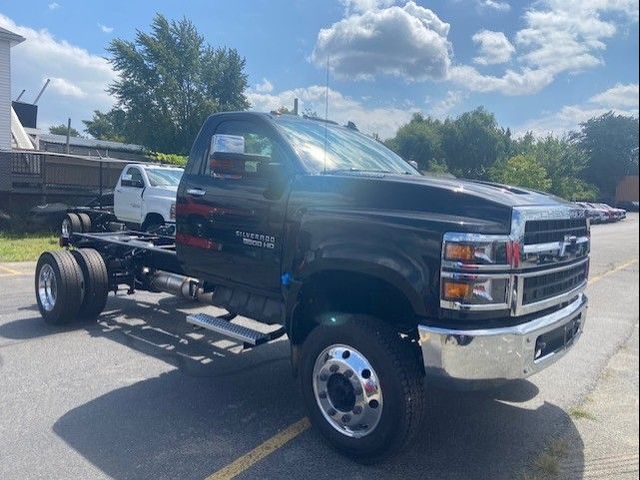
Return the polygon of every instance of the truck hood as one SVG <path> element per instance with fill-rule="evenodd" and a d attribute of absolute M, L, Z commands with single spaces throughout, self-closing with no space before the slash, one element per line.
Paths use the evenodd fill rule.
<path fill-rule="evenodd" d="M 464 180 L 423 176 L 370 173 L 346 172 L 304 176 L 298 178 L 294 186 L 290 201 L 294 209 L 343 211 L 360 214 L 404 218 L 408 223 L 421 219 L 440 224 L 451 230 L 453 224 L 457 231 L 480 231 L 484 233 L 506 233 L 510 231 L 513 208 L 524 206 L 546 206 L 569 205 L 564 200 L 540 192 L 494 184 Z"/>
<path fill-rule="evenodd" d="M 423 185 L 428 187 L 441 189 L 456 193 L 472 195 L 494 203 L 498 203 L 508 207 L 558 205 L 558 204 L 571 205 L 567 201 L 553 195 L 519 187 L 515 187 L 488 182 L 465 180 L 454 178 L 443 178 L 426 176 L 404 175 L 384 175 L 385 180 L 416 185 Z"/>
<path fill-rule="evenodd" d="M 161 187 L 148 187 L 147 191 L 148 193 L 144 196 L 148 195 L 152 195 L 155 197 L 168 198 L 172 198 L 175 200 L 177 194 L 178 186 L 163 186 Z"/>

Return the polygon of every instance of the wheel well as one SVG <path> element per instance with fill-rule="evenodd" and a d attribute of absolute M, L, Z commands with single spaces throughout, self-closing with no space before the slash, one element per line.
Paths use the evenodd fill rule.
<path fill-rule="evenodd" d="M 164 218 L 161 214 L 154 212 L 150 212 L 149 214 L 148 212 L 143 222 L 143 224 L 150 223 L 154 222 L 154 219 L 158 223 L 162 224 L 165 222 Z"/>
<path fill-rule="evenodd" d="M 334 313 L 353 313 L 370 315 L 397 325 L 399 330 L 408 333 L 415 331 L 417 321 L 411 303 L 401 290 L 384 280 L 365 274 L 337 270 L 335 271 L 325 271 L 314 275 L 305 281 L 298 295 L 296 306 L 291 318 L 290 339 L 293 344 L 301 344 L 312 329 L 321 322 L 339 321 Z"/>

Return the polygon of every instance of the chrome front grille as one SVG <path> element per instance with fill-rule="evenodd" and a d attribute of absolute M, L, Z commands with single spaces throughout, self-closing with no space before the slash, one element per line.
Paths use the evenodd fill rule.
<path fill-rule="evenodd" d="M 531 220 L 526 222 L 524 236 L 524 245 L 544 244 L 556 242 L 563 242 L 568 237 L 574 237 L 578 238 L 588 236 L 588 227 L 586 218 L 576 218 L 572 219 Z"/>
<path fill-rule="evenodd" d="M 582 262 L 577 265 L 532 277 L 525 277 L 523 283 L 522 305 L 528 305 L 547 300 L 567 293 L 582 285 L 586 281 L 588 274 L 588 262 Z"/>
<path fill-rule="evenodd" d="M 512 311 L 514 315 L 523 315 L 560 305 L 576 297 L 586 288 L 589 266 L 590 237 L 588 222 L 582 210 L 569 207 L 548 207 L 515 209 L 512 230 L 512 238 L 521 243 L 520 258 L 518 272 L 514 274 L 513 284 Z"/>

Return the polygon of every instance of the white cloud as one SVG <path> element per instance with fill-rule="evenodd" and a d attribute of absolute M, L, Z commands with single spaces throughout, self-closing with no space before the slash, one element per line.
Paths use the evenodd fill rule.
<path fill-rule="evenodd" d="M 618 85 L 593 96 L 585 104 L 576 104 L 563 106 L 559 111 L 545 114 L 539 118 L 530 120 L 513 130 L 518 135 L 522 135 L 528 131 L 538 135 L 545 135 L 550 133 L 561 135 L 578 128 L 579 124 L 591 118 L 602 115 L 610 111 L 619 114 L 637 116 L 639 111 L 638 84 Z"/>
<path fill-rule="evenodd" d="M 437 118 L 442 118 L 448 116 L 454 108 L 461 104 L 468 96 L 467 92 L 460 91 L 448 91 L 443 99 L 430 109 L 430 114 Z"/>
<path fill-rule="evenodd" d="M 256 84 L 255 89 L 254 87 L 255 92 L 260 93 L 269 93 L 273 91 L 273 86 L 271 82 L 267 79 L 263 77 L 263 81 L 260 83 Z"/>
<path fill-rule="evenodd" d="M 613 87 L 590 98 L 590 102 L 612 106 L 612 108 L 625 108 L 634 107 L 638 110 L 639 98 L 639 84 L 629 84 L 625 85 L 618 83 Z"/>
<path fill-rule="evenodd" d="M 495 0 L 479 0 L 480 7 L 495 10 L 500 12 L 504 12 L 508 11 L 512 8 L 509 3 L 505 1 Z"/>
<path fill-rule="evenodd" d="M 341 2 L 345 7 L 345 14 L 350 15 L 357 12 L 365 12 L 369 10 L 374 10 L 382 8 L 386 8 L 396 3 L 395 0 L 341 0 Z"/>
<path fill-rule="evenodd" d="M 417 109 L 389 107 L 376 107 L 368 108 L 360 102 L 344 95 L 336 90 L 329 89 L 329 118 L 342 124 L 352 120 L 362 132 L 371 134 L 377 132 L 383 139 L 393 136 L 399 127 L 409 121 L 412 115 Z M 276 93 L 262 93 L 255 90 L 249 90 L 247 95 L 254 111 L 273 111 L 282 106 L 291 108 L 295 98 L 299 98 L 301 111 L 308 109 L 318 112 L 319 116 L 324 116 L 324 110 L 326 87 L 318 85 L 283 91 Z"/>
<path fill-rule="evenodd" d="M 111 27 L 98 23 L 98 26 L 103 33 L 112 33 L 114 29 L 115 28 Z"/>
<path fill-rule="evenodd" d="M 450 78 L 455 82 L 472 90 L 485 92 L 496 91 L 511 95 L 533 94 L 550 84 L 559 74 L 567 72 L 573 73 L 598 66 L 603 64 L 602 53 L 606 48 L 605 40 L 615 35 L 617 31 L 615 20 L 634 22 L 638 21 L 638 0 L 539 0 L 524 15 L 525 27 L 515 34 L 515 44 L 517 48 L 517 60 L 523 65 L 519 71 L 509 69 L 501 76 L 484 75 L 471 66 L 457 66 L 452 68 Z"/>
<path fill-rule="evenodd" d="M 91 118 L 92 111 L 96 109 L 105 110 L 110 108 L 114 102 L 113 98 L 105 92 L 105 88 L 117 77 L 107 60 L 98 55 L 91 54 L 86 50 L 56 38 L 46 30 L 36 30 L 16 24 L 12 19 L 0 14 L 0 26 L 25 37 L 26 41 L 11 49 L 12 73 L 12 95 L 17 95 L 23 88 L 28 91 L 23 98 L 27 101 L 32 101 L 42 86 L 44 78 L 52 78 L 51 85 L 39 101 L 38 123 L 41 128 L 53 124 L 57 124 L 69 117 L 76 128 L 82 129 L 81 120 Z"/>
<path fill-rule="evenodd" d="M 60 8 L 60 4 L 54 1 L 54 2 L 49 3 L 48 6 L 49 10 L 55 10 L 59 8 Z"/>
<path fill-rule="evenodd" d="M 446 78 L 451 61 L 450 56 L 451 46 L 447 38 L 450 26 L 444 22 L 432 11 L 410 1 L 402 7 L 393 6 L 354 13 L 319 32 L 311 60 L 319 66 L 325 66 L 328 58 L 332 70 L 339 77 L 353 79 L 369 79 L 379 74 L 393 75 L 412 81 Z"/>
<path fill-rule="evenodd" d="M 479 92 L 492 92 L 497 91 L 510 96 L 531 94 L 539 91 L 551 83 L 554 79 L 553 75 L 542 69 L 531 69 L 525 68 L 518 72 L 509 69 L 501 76 L 484 75 L 478 71 L 474 66 L 461 66 L 451 67 L 449 79 L 458 84 L 472 91 Z"/>
<path fill-rule="evenodd" d="M 50 83 L 49 88 L 63 96 L 66 96 L 78 98 L 83 98 L 88 95 L 78 86 L 67 80 L 63 78 L 56 77 L 52 77 Z"/>
<path fill-rule="evenodd" d="M 481 30 L 472 36 L 473 42 L 479 45 L 479 55 L 474 58 L 474 62 L 481 65 L 489 65 L 505 63 L 509 61 L 515 52 L 515 48 L 508 40 L 503 32 L 499 32 L 487 30 Z"/>

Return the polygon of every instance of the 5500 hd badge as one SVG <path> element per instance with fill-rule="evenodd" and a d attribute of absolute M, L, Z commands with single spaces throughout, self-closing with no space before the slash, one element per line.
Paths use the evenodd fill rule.
<path fill-rule="evenodd" d="M 275 249 L 275 236 L 268 235 L 249 232 L 240 231 L 236 231 L 236 237 L 242 238 L 243 245 L 246 245 L 260 248 L 271 249 Z"/>

